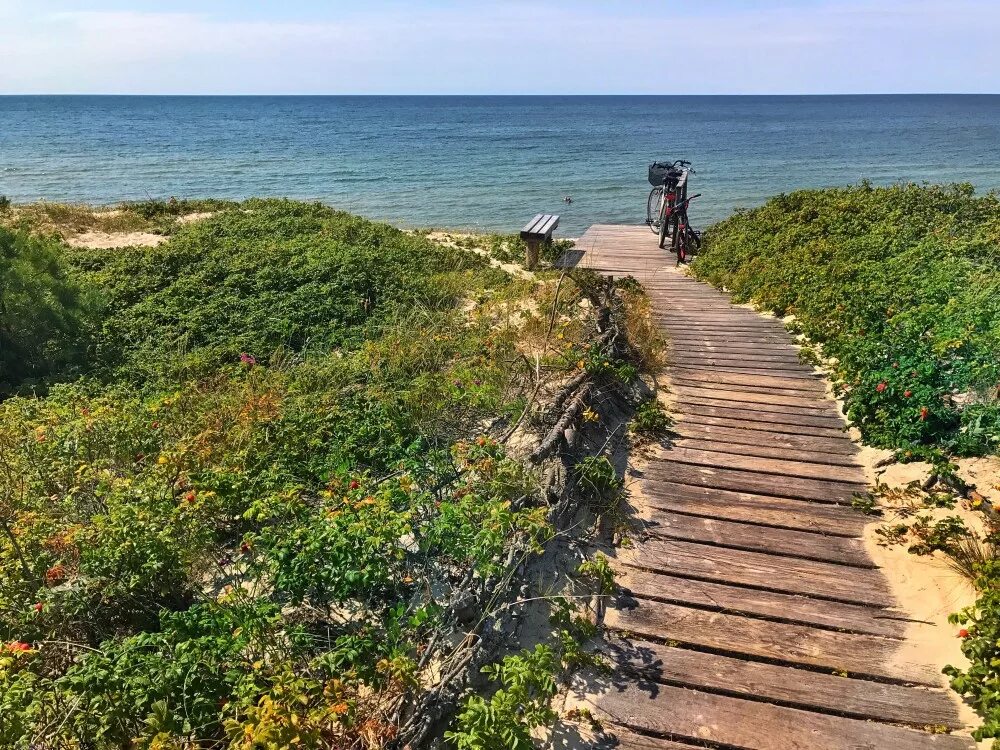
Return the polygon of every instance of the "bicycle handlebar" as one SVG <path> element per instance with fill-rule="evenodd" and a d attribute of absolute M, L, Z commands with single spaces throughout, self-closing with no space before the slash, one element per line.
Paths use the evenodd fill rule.
<path fill-rule="evenodd" d="M 684 207 L 686 208 L 690 203 L 693 199 L 700 197 L 702 194 L 699 193 L 691 196 L 685 199 L 682 203 L 677 206 L 677 208 Z"/>

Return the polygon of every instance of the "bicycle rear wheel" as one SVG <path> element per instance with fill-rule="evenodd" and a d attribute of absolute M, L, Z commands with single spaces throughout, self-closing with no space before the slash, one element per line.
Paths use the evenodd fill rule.
<path fill-rule="evenodd" d="M 672 222 L 671 218 L 661 216 L 659 226 L 659 248 L 663 249 L 666 247 L 669 234 L 670 226 Z"/>
<path fill-rule="evenodd" d="M 663 186 L 657 186 L 652 189 L 647 200 L 647 207 L 646 222 L 653 232 L 657 232 L 659 219 L 661 197 L 663 193 Z"/>
<path fill-rule="evenodd" d="M 689 227 L 685 226 L 684 231 L 680 233 L 676 246 L 677 262 L 677 266 L 690 261 L 700 248 L 701 241 L 696 232 Z"/>

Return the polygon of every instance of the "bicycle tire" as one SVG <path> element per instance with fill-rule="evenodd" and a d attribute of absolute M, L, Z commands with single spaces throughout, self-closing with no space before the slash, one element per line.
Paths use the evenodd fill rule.
<path fill-rule="evenodd" d="M 698 233 L 693 230 L 689 230 L 690 234 L 689 239 L 692 250 L 691 255 L 697 255 L 701 248 L 702 243 L 701 238 Z"/>
<path fill-rule="evenodd" d="M 666 241 L 668 236 L 668 230 L 671 220 L 661 216 L 659 228 L 659 248 L 664 249 L 666 245 Z"/>
<path fill-rule="evenodd" d="M 663 186 L 652 187 L 647 202 L 647 208 L 646 223 L 655 234 L 658 230 L 660 201 L 663 191 Z"/>
<path fill-rule="evenodd" d="M 695 231 L 686 226 L 677 246 L 677 265 L 690 262 L 690 259 L 699 251 L 701 243 L 700 239 Z"/>

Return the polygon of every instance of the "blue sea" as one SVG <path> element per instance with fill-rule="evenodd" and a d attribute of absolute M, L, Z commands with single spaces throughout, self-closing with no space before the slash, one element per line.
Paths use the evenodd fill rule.
<path fill-rule="evenodd" d="M 704 194 L 692 207 L 693 224 L 707 224 L 783 191 L 870 181 L 971 182 L 980 190 L 1000 189 L 1000 96 L 929 96 L 689 97 L 0 97 L 0 194 L 19 202 L 41 199 L 105 204 L 145 198 L 283 196 L 317 200 L 370 217 L 405 225 L 514 231 L 539 210 L 563 215 L 561 235 L 576 236 L 593 222 L 640 222 L 644 216 L 649 161 L 684 158 L 694 162 L 693 189 Z"/>

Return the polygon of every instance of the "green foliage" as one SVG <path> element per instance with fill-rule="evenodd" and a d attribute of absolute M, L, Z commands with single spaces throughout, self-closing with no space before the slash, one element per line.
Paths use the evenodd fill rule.
<path fill-rule="evenodd" d="M 80 362 L 85 346 L 86 305 L 80 288 L 70 276 L 62 257 L 58 241 L 0 228 L 0 398 L 14 391 L 41 384 L 56 375 L 64 375 Z"/>
<path fill-rule="evenodd" d="M 503 685 L 491 697 L 473 696 L 469 698 L 457 718 L 455 731 L 446 732 L 446 738 L 452 741 L 459 750 L 531 750 L 535 747 L 531 737 L 531 730 L 554 721 L 556 714 L 549 705 L 557 690 L 555 675 L 558 668 L 558 659 L 553 649 L 539 644 L 533 651 L 523 651 L 519 654 L 505 657 L 502 663 L 483 667 L 484 674 Z"/>
<path fill-rule="evenodd" d="M 0 195 L 0 212 L 6 212 L 10 208 L 11 202 L 9 198 L 5 195 Z"/>
<path fill-rule="evenodd" d="M 978 740 L 986 738 L 1000 738 L 1000 562 L 994 560 L 979 566 L 976 585 L 981 593 L 979 600 L 972 606 L 950 617 L 949 621 L 954 624 L 966 626 L 958 633 L 962 640 L 962 652 L 971 663 L 967 671 L 950 665 L 943 670 L 951 679 L 951 687 L 968 700 L 984 719 L 982 726 L 973 732 L 973 736 Z"/>
<path fill-rule="evenodd" d="M 381 746 L 393 736 L 389 710 L 421 689 L 416 664 L 441 630 L 459 627 L 447 605 L 466 572 L 483 582 L 502 570 L 512 545 L 538 549 L 551 537 L 545 509 L 535 502 L 536 480 L 496 442 L 480 435 L 483 423 L 524 408 L 512 374 L 519 329 L 462 309 L 458 302 L 504 292 L 508 281 L 474 256 L 319 206 L 277 201 L 249 201 L 239 205 L 196 206 L 217 211 L 213 217 L 182 227 L 160 247 L 125 251 L 68 250 L 54 241 L 14 234 L 16 249 L 58 263 L 71 258 L 77 284 L 106 300 L 87 379 L 54 385 L 45 396 L 15 397 L 0 402 L 0 645 L 0 670 L 0 745 L 6 747 L 171 748 L 267 748 Z M 542 698 L 549 684 L 525 682 L 516 663 L 500 675 L 512 692 Z M 135 208 L 154 219 L 197 207 L 152 204 Z"/>
<path fill-rule="evenodd" d="M 577 576 L 591 583 L 595 594 L 602 596 L 607 596 L 614 590 L 616 574 L 607 557 L 598 552 L 594 557 L 590 558 L 579 565 L 576 572 Z"/>
<path fill-rule="evenodd" d="M 651 398 L 640 403 L 635 412 L 630 428 L 633 433 L 643 440 L 658 440 L 668 435 L 673 425 L 673 421 L 661 403 L 656 398 Z"/>
<path fill-rule="evenodd" d="M 599 513 L 613 510 L 619 503 L 623 489 L 623 484 L 613 465 L 606 456 L 588 456 L 583 459 L 573 468 L 577 482 L 577 489 L 595 511 Z"/>
<path fill-rule="evenodd" d="M 279 352 L 324 351 L 355 347 L 418 307 L 431 311 L 450 308 L 456 300 L 456 287 L 441 277 L 483 268 L 485 261 L 465 251 L 445 249 L 426 240 L 316 204 L 251 200 L 178 230 L 168 241 L 154 248 L 75 251 L 73 263 L 92 282 L 100 286 L 109 308 L 97 344 L 98 363 L 116 377 L 142 383 L 205 373 L 246 354 L 265 364 Z M 461 288 L 476 286 L 475 275 L 466 274 Z"/>
<path fill-rule="evenodd" d="M 733 290 L 737 300 L 749 300 L 780 315 L 795 315 L 795 327 L 823 346 L 824 355 L 835 360 L 850 420 L 872 445 L 903 449 L 935 445 L 965 456 L 994 453 L 1000 444 L 1000 362 L 995 354 L 1000 346 L 1000 199 L 995 195 L 975 197 L 970 186 L 920 187 L 909 184 L 877 189 L 864 184 L 850 188 L 806 191 L 776 197 L 758 209 L 740 213 L 708 230 L 702 254 L 693 266 L 700 277 Z"/>

